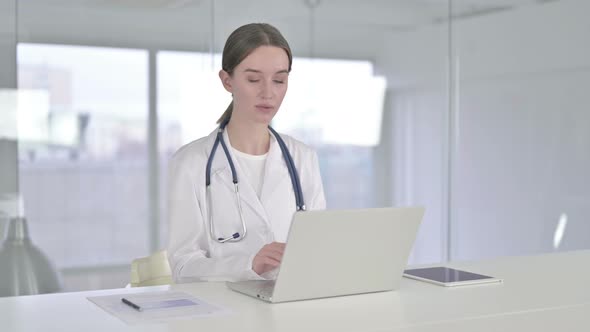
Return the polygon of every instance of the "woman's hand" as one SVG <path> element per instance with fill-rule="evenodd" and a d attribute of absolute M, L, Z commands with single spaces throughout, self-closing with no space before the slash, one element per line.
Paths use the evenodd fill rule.
<path fill-rule="evenodd" d="M 271 270 L 279 266 L 281 262 L 285 247 L 286 243 L 274 242 L 262 247 L 253 259 L 252 268 L 258 275 L 262 275 L 262 274 Z"/>

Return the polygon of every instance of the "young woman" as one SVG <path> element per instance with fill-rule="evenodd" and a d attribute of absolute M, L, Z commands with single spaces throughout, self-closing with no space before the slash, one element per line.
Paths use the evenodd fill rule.
<path fill-rule="evenodd" d="M 287 42 L 277 29 L 268 24 L 248 24 L 237 29 L 227 38 L 222 57 L 222 68 L 219 75 L 223 87 L 232 94 L 233 100 L 218 122 L 219 126 L 214 132 L 179 149 L 170 161 L 169 188 L 169 236 L 168 255 L 175 282 L 204 281 L 228 281 L 266 279 L 272 278 L 280 265 L 292 216 L 296 210 L 325 209 L 325 200 L 316 153 L 306 145 L 288 136 L 276 133 L 269 125 L 279 109 L 287 90 L 292 61 L 292 53 Z"/>

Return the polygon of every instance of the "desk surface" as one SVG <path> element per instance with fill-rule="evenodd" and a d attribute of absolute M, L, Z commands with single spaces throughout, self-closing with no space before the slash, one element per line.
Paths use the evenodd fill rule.
<path fill-rule="evenodd" d="M 520 330 L 551 331 L 557 330 L 590 331 L 590 250 L 563 253 L 522 257 L 509 257 L 479 262 L 453 263 L 449 266 L 504 278 L 504 283 L 447 288 L 404 278 L 398 291 L 277 304 L 269 304 L 231 291 L 222 283 L 199 283 L 129 289 L 120 289 L 4 298 L 0 298 L 0 324 L 2 331 L 127 331 L 314 331 L 472 331 Z M 234 312 L 227 316 L 177 321 L 164 324 L 129 326 L 104 311 L 85 298 L 93 296 L 151 291 L 165 289 L 181 290 L 205 301 L 229 308 Z"/>

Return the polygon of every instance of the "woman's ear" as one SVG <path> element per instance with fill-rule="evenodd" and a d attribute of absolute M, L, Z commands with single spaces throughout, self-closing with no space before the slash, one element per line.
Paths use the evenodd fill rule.
<path fill-rule="evenodd" d="M 233 91 L 231 83 L 231 77 L 229 73 L 228 73 L 223 69 L 219 71 L 219 77 L 223 86 L 228 92 L 233 93 Z"/>

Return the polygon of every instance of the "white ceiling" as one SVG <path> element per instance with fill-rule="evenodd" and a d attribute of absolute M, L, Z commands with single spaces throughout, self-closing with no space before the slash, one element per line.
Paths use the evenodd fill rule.
<path fill-rule="evenodd" d="M 309 4 L 316 4 L 315 17 L 318 24 L 336 24 L 377 26 L 391 30 L 438 22 L 448 17 L 449 3 L 452 3 L 453 16 L 460 17 L 489 14 L 499 11 L 546 2 L 549 0 L 386 0 L 259 0 L 255 1 L 241 0 L 29 0 L 19 1 L 20 15 L 25 15 L 31 11 L 42 10 L 48 7 L 65 9 L 92 10 L 108 10 L 146 12 L 182 12 L 193 10 L 201 10 L 209 15 L 212 11 L 212 3 L 217 20 L 253 16 L 263 16 L 273 20 L 288 21 L 309 21 L 311 10 Z"/>
<path fill-rule="evenodd" d="M 18 1 L 18 40 L 23 42 L 51 43 L 165 49 L 210 50 L 212 46 L 218 51 L 223 44 L 225 39 L 236 27 L 249 22 L 268 22 L 277 26 L 286 36 L 296 53 L 311 54 L 314 47 L 316 56 L 337 56 L 355 58 L 372 58 L 383 41 L 383 37 L 391 33 L 403 32 L 447 21 L 449 16 L 449 0 L 200 0 L 34 0 Z M 452 16 L 458 19 L 497 13 L 517 8 L 542 4 L 543 0 L 452 0 Z M 309 3 L 319 3 L 312 12 Z M 312 16 L 315 28 L 311 28 Z M 316 45 L 309 43 L 312 38 Z"/>

